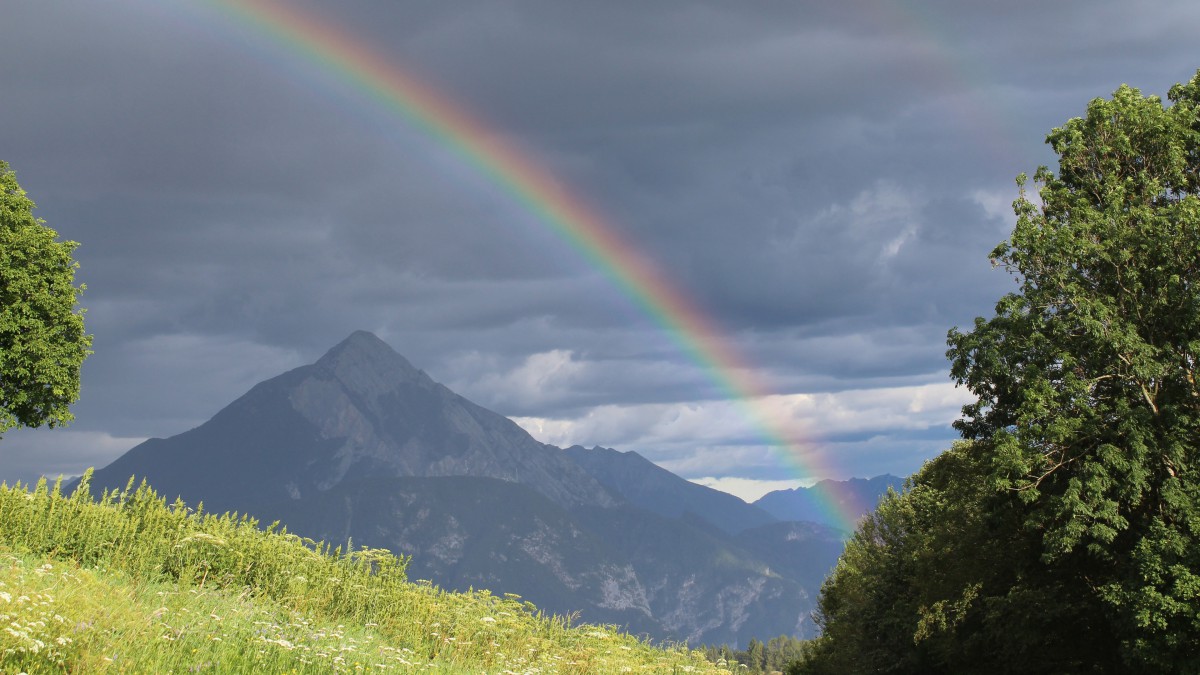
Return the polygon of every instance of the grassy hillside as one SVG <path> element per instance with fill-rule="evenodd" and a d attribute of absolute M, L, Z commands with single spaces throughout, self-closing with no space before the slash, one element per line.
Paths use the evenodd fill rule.
<path fill-rule="evenodd" d="M 378 549 L 335 550 L 236 514 L 211 515 L 177 502 L 169 505 L 146 486 L 102 495 L 97 502 L 86 492 L 87 478 L 71 497 L 42 482 L 33 489 L 0 485 L 0 653 L 0 671 L 38 673 L 317 673 L 342 672 L 505 673 L 719 673 L 699 652 L 676 648 L 659 649 L 608 627 L 573 625 L 565 618 L 546 615 L 516 597 L 496 597 L 487 592 L 449 593 L 405 579 L 406 559 Z"/>

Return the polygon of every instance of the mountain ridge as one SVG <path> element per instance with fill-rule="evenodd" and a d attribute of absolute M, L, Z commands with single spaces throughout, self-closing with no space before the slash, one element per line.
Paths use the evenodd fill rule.
<path fill-rule="evenodd" d="M 169 438 L 148 440 L 92 475 L 93 490 L 123 488 L 131 474 L 143 477 L 169 500 L 178 495 L 192 506 L 202 501 L 209 512 L 238 511 L 268 522 L 279 519 L 293 533 L 338 544 L 348 541 L 412 556 L 411 573 L 449 590 L 480 588 L 523 595 L 549 613 L 580 613 L 584 621 L 619 624 L 657 639 L 736 644 L 764 635 L 810 636 L 817 580 L 789 578 L 790 570 L 831 569 L 841 548 L 842 533 L 817 525 L 809 526 L 807 539 L 787 549 L 802 562 L 766 554 L 775 546 L 786 546 L 791 534 L 761 509 L 732 496 L 691 483 L 635 454 L 601 448 L 564 450 L 538 442 L 511 420 L 474 404 L 431 379 L 375 336 L 358 330 L 314 362 L 260 382 L 198 427 Z"/>
<path fill-rule="evenodd" d="M 327 490 L 342 481 L 380 474 L 398 476 L 476 475 L 498 477 L 527 485 L 562 504 L 615 504 L 613 495 L 556 449 L 536 441 L 511 420 L 480 407 L 438 384 L 369 332 L 356 331 L 315 362 L 261 382 L 199 426 L 167 440 L 150 439 L 95 473 L 96 485 L 121 485 L 139 467 L 154 474 L 159 493 L 192 502 L 202 498 L 221 509 L 234 501 L 245 504 L 247 489 L 256 491 L 255 504 Z M 268 476 L 248 484 L 238 477 L 249 473 Z"/>
<path fill-rule="evenodd" d="M 566 448 L 565 452 L 607 488 L 640 507 L 670 518 L 680 518 L 690 513 L 731 534 L 753 527 L 775 522 L 776 518 L 760 508 L 750 504 L 733 495 L 685 480 L 651 462 L 634 451 L 623 451 L 597 446 L 587 449 L 577 445 Z"/>
<path fill-rule="evenodd" d="M 869 478 L 853 478 L 843 481 L 824 479 L 809 487 L 800 487 L 769 492 L 752 503 L 780 521 L 803 521 L 820 523 L 834 527 L 843 527 L 840 523 L 833 521 L 829 513 L 830 504 L 841 514 L 854 514 L 859 517 L 873 511 L 881 498 L 891 489 L 898 491 L 902 489 L 905 479 L 888 473 Z"/>

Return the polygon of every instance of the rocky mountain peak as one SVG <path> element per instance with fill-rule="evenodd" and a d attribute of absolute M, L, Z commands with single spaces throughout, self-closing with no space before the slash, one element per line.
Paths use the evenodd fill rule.
<path fill-rule="evenodd" d="M 146 478 L 166 495 L 233 509 L 244 508 L 249 497 L 266 504 L 297 500 L 370 477 L 472 477 L 496 479 L 524 485 L 562 506 L 612 506 L 620 500 L 559 449 L 543 445 L 509 419 L 474 404 L 431 379 L 373 334 L 357 330 L 311 365 L 300 367 L 261 383 L 194 430 L 166 439 L 156 439 L 138 446 L 94 475 L 94 485 L 123 485 L 131 474 Z"/>
<path fill-rule="evenodd" d="M 419 370 L 379 338 L 370 332 L 358 330 L 328 351 L 313 366 L 317 374 L 338 380 L 349 391 L 370 398 L 392 391 L 402 384 L 412 384 L 429 387 L 435 384 L 423 371 Z"/>
<path fill-rule="evenodd" d="M 131 475 L 148 480 L 169 501 L 180 495 L 190 506 L 202 502 L 209 512 L 239 511 L 268 522 L 278 520 L 297 534 L 336 543 L 350 541 L 414 556 L 410 574 L 449 589 L 482 588 L 516 593 L 557 614 L 583 611 L 587 621 L 621 624 L 659 639 L 720 643 L 785 632 L 806 636 L 814 591 L 840 551 L 839 536 L 821 536 L 826 528 L 786 529 L 764 512 L 732 496 L 681 479 L 633 452 L 575 447 L 565 450 L 540 443 L 508 418 L 474 404 L 429 378 L 376 336 L 358 330 L 315 362 L 262 381 L 200 426 L 169 438 L 147 440 L 92 476 L 92 492 L 123 488 Z"/>

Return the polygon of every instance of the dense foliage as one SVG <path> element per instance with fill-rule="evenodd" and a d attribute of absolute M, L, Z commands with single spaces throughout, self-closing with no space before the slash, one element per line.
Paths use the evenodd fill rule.
<path fill-rule="evenodd" d="M 992 258 L 1016 276 L 1020 289 L 1000 299 L 994 318 L 976 320 L 973 330 L 948 334 L 953 378 L 977 397 L 955 425 L 965 440 L 914 475 L 903 495 L 891 495 L 860 528 L 822 593 L 821 616 L 825 634 L 803 672 L 1044 672 L 1147 673 L 1200 671 L 1200 387 L 1196 379 L 1200 346 L 1200 70 L 1190 82 L 1170 89 L 1170 106 L 1127 86 L 1089 104 L 1086 115 L 1053 130 L 1046 139 L 1060 157 L 1057 175 L 1043 166 L 1034 176 L 1039 192 L 1031 199 L 1018 177 L 1017 224 L 1010 240 L 997 247 Z"/>
<path fill-rule="evenodd" d="M 702 650 L 709 661 L 721 667 L 750 675 L 759 675 L 775 672 L 783 672 L 794 664 L 803 660 L 807 651 L 809 642 L 785 635 L 780 635 L 764 643 L 754 637 L 750 639 L 745 650 L 736 650 L 727 645 L 702 647 Z"/>
<path fill-rule="evenodd" d="M 70 241 L 57 241 L 57 233 L 32 215 L 34 204 L 20 187 L 7 163 L 0 161 L 0 432 L 17 427 L 57 426 L 73 419 L 67 407 L 78 398 L 80 366 L 90 350 L 91 338 L 84 333 L 83 312 L 76 308 L 76 299 L 83 286 L 74 286 L 75 262 L 71 255 L 77 244 Z"/>

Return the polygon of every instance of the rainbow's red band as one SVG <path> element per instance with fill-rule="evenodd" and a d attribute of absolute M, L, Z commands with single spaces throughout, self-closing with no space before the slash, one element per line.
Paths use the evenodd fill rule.
<path fill-rule="evenodd" d="M 560 182 L 472 115 L 440 93 L 323 18 L 276 0 L 209 0 L 229 20 L 247 26 L 288 57 L 302 61 L 321 78 L 352 87 L 369 102 L 382 107 L 426 135 L 489 180 L 565 241 L 608 278 L 676 343 L 740 409 L 789 467 L 802 477 L 821 478 L 831 476 L 822 458 L 804 438 L 787 414 L 773 414 L 764 401 L 773 394 L 712 319 L 703 312 L 648 259 L 618 234 L 599 213 L 562 186 Z M 850 530 L 858 515 L 844 512 L 834 495 L 821 495 L 828 515 Z"/>

